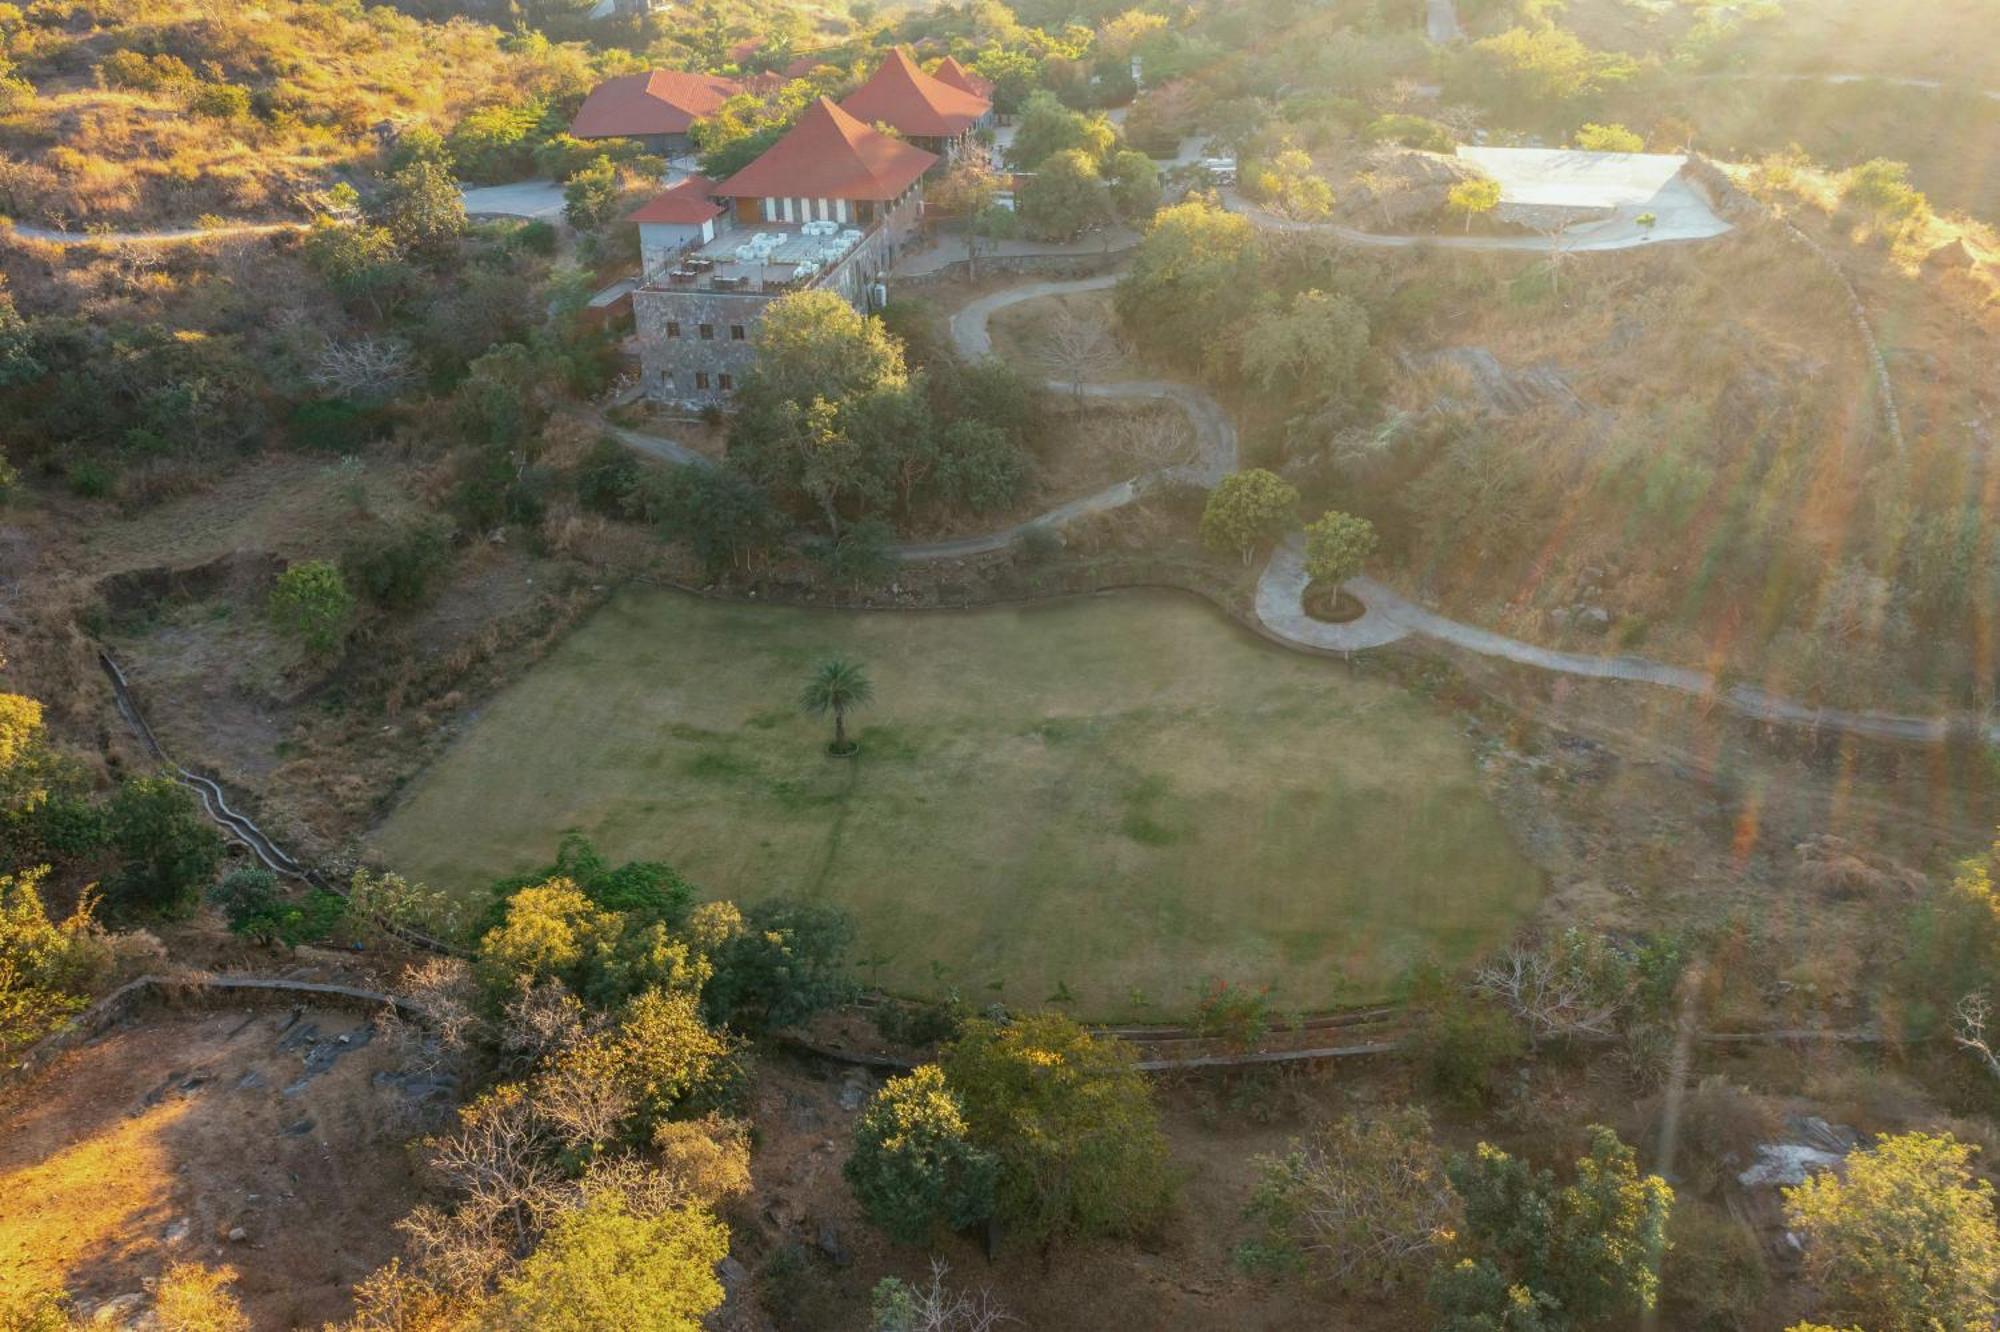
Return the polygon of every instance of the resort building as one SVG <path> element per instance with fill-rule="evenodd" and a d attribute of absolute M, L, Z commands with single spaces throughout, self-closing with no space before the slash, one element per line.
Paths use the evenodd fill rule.
<path fill-rule="evenodd" d="M 746 85 L 725 77 L 666 70 L 610 78 L 592 90 L 573 121 L 570 132 L 577 139 L 624 138 L 638 140 L 652 152 L 671 159 L 683 157 L 694 149 L 689 134 L 693 122 L 715 113 L 726 100 L 747 90 Z"/>
<path fill-rule="evenodd" d="M 652 398 L 700 406 L 725 401 L 754 359 L 751 336 L 768 302 L 784 293 L 809 289 L 834 290 L 860 310 L 876 309 L 885 297 L 880 281 L 920 225 L 923 175 L 941 160 L 936 154 L 882 132 L 825 98 L 819 98 L 785 136 L 743 170 L 718 184 L 693 176 L 676 184 L 630 215 L 640 229 L 644 273 L 632 298 L 645 392 Z"/>
<path fill-rule="evenodd" d="M 946 159 L 954 157 L 974 130 L 990 123 L 993 108 L 988 97 L 923 72 L 906 50 L 899 48 L 891 52 L 871 77 L 840 103 L 842 109 L 865 124 L 889 126 L 910 143 Z M 960 78 L 969 80 L 971 76 L 950 61 Z"/>

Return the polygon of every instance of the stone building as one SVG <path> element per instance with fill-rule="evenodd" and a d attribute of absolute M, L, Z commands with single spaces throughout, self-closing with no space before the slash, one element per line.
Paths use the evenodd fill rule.
<path fill-rule="evenodd" d="M 646 268 L 632 298 L 645 393 L 658 400 L 702 406 L 724 402 L 753 363 L 754 327 L 771 300 L 792 291 L 833 290 L 861 310 L 880 304 L 882 278 L 920 225 L 923 175 L 940 160 L 937 155 L 879 131 L 822 97 L 781 140 L 737 174 L 715 185 L 694 177 L 667 190 L 631 215 L 640 228 Z"/>

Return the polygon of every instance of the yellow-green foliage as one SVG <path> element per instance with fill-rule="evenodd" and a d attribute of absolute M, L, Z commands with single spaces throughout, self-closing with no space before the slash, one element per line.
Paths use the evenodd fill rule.
<path fill-rule="evenodd" d="M 58 925 L 49 919 L 39 891 L 46 871 L 34 870 L 0 877 L 0 1054 L 22 1047 L 51 1032 L 70 1014 L 83 1007 L 91 985 L 107 967 L 110 958 L 92 919 L 92 902 L 88 897 L 75 913 Z"/>
<path fill-rule="evenodd" d="M 721 1305 L 724 1293 L 714 1269 L 728 1250 L 728 1230 L 708 1212 L 696 1207 L 670 1209 L 650 1218 L 632 1214 L 620 1197 L 606 1194 L 560 1217 L 514 1276 L 504 1281 L 490 1326 L 531 1332 L 592 1332 L 611 1327 L 645 1328 L 660 1332 L 698 1332 L 705 1316 Z"/>
<path fill-rule="evenodd" d="M 232 1294 L 225 1288 L 234 1281 L 234 1274 L 226 1269 L 209 1269 L 195 1263 L 182 1262 L 170 1267 L 161 1278 L 156 1296 L 155 1315 L 162 1332 L 249 1332 L 251 1325 Z"/>
<path fill-rule="evenodd" d="M 1844 1174 L 1820 1174 L 1785 1192 L 1789 1224 L 1805 1233 L 1807 1270 L 1825 1295 L 1828 1313 L 1878 1332 L 1926 1332 L 1990 1327 L 2000 1307 L 1994 1296 L 2000 1281 L 2000 1227 L 1996 1227 L 1992 1185 L 1973 1176 L 1970 1164 L 1973 1148 L 1946 1135 L 1914 1133 L 1884 1138 L 1876 1147 L 1849 1156 Z"/>

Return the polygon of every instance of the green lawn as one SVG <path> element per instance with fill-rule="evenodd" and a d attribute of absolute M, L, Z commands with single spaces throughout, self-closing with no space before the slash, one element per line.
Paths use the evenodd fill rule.
<path fill-rule="evenodd" d="M 372 838 L 376 858 L 435 885 L 475 893 L 491 878 L 547 862 L 563 829 L 582 829 L 610 856 L 667 859 L 711 894 L 743 900 L 789 892 L 845 906 L 859 922 L 864 979 L 910 993 L 956 985 L 975 1003 L 1037 1004 L 1065 984 L 1083 1015 L 1109 1018 L 1183 1012 L 1204 977 L 1270 986 L 1283 1007 L 1320 1007 L 1373 996 L 1411 960 L 1428 951 L 1454 962 L 1501 941 L 1535 901 L 1540 885 L 1479 789 L 1467 747 L 1443 715 L 1392 686 L 1353 678 L 1338 665 L 1269 648 L 1189 599 L 1135 594 L 980 612 L 860 613 L 712 604 L 661 590 L 624 592 L 482 713 Z M 877 698 L 857 719 L 862 756 L 845 762 L 824 756 L 825 725 L 797 714 L 793 702 L 813 663 L 837 652 L 866 662 Z"/>

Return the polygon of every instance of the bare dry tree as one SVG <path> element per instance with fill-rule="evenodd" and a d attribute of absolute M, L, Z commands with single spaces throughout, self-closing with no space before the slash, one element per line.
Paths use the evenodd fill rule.
<path fill-rule="evenodd" d="M 391 396 L 409 383 L 414 375 L 413 357 L 409 346 L 396 339 L 362 337 L 343 341 L 330 341 L 321 349 L 308 373 L 308 378 L 316 387 L 346 396 L 385 398 Z"/>
<path fill-rule="evenodd" d="M 1113 456 L 1126 460 L 1134 474 L 1170 467 L 1186 466 L 1199 462 L 1201 457 L 1200 441 L 1178 411 L 1165 419 L 1152 412 L 1120 414 L 1105 426 L 1106 434 L 1103 447 Z"/>
<path fill-rule="evenodd" d="M 1547 263 L 1551 278 L 1552 294 L 1559 301 L 1562 268 L 1570 258 L 1568 231 L 1576 219 L 1572 216 L 1564 216 L 1547 226 L 1535 226 L 1535 230 L 1549 241 L 1550 247 L 1547 254 Z"/>
<path fill-rule="evenodd" d="M 556 1055 L 533 1080 L 531 1093 L 534 1109 L 568 1149 L 594 1151 L 612 1139 L 638 1108 L 636 1097 L 611 1068 L 602 1039 L 585 1039 Z"/>
<path fill-rule="evenodd" d="M 1121 354 L 1117 338 L 1103 318 L 1080 316 L 1068 305 L 1061 305 L 1050 322 L 1036 357 L 1054 376 L 1068 383 L 1080 398 L 1084 382 L 1107 375 L 1118 363 Z"/>
<path fill-rule="evenodd" d="M 1961 998 L 1955 1008 L 1951 1020 L 1952 1035 L 1956 1045 L 1973 1053 L 1996 1078 L 2000 1078 L 2000 1055 L 1996 1055 L 1987 1038 L 1987 1028 L 1991 1015 L 1991 1000 L 1982 992 L 1972 992 Z"/>
<path fill-rule="evenodd" d="M 552 1215 L 575 1200 L 575 1186 L 557 1164 L 557 1138 L 525 1088 L 515 1084 L 495 1089 L 463 1109 L 455 1130 L 428 1140 L 428 1165 L 438 1180 L 456 1197 L 450 1211 L 427 1204 L 416 1208 L 398 1225 L 411 1240 L 413 1253 L 425 1274 L 456 1290 L 481 1288 L 516 1255 L 529 1249 Z"/>
<path fill-rule="evenodd" d="M 1476 973 L 1474 983 L 1480 990 L 1500 1002 L 1529 1027 L 1532 1040 L 1614 1035 L 1624 997 L 1603 998 L 1588 977 L 1577 973 L 1547 951 L 1511 950 Z"/>
<path fill-rule="evenodd" d="M 530 1067 L 565 1047 L 572 1045 L 583 1035 L 588 1016 L 583 1005 L 560 981 L 550 978 L 531 985 L 524 982 L 503 1007 L 498 1043 L 511 1070 L 517 1071 Z"/>
<path fill-rule="evenodd" d="M 897 1306 L 888 1325 L 898 1332 L 990 1332 L 1003 1324 L 1020 1322 L 996 1302 L 989 1290 L 983 1288 L 976 1293 L 953 1289 L 944 1284 L 951 1268 L 941 1260 L 933 1257 L 929 1284 L 901 1283 L 899 1294 L 907 1296 L 907 1303 Z"/>

